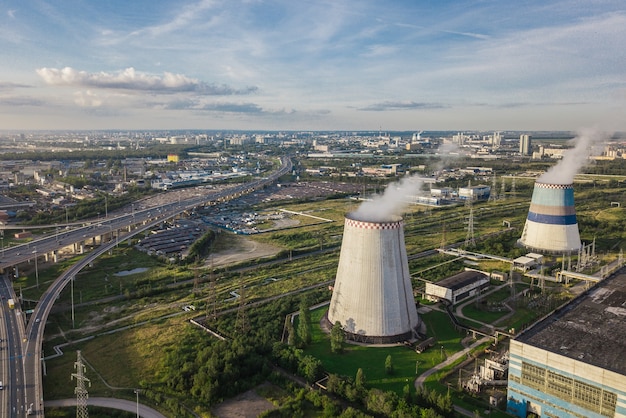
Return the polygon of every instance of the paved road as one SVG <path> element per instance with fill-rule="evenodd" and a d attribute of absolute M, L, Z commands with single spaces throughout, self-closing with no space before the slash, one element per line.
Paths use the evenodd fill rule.
<path fill-rule="evenodd" d="M 23 321 L 25 317 L 17 303 L 10 315 L 3 315 L 6 321 L 5 326 L 0 329 L 13 348 L 8 354 L 0 358 L 4 364 L 0 377 L 8 379 L 5 383 L 11 390 L 10 396 L 4 395 L 0 397 L 2 417 L 24 414 L 27 410 L 35 416 L 44 416 L 43 405 L 43 392 L 40 359 L 44 328 L 50 310 L 62 290 L 89 261 L 118 244 L 119 231 L 132 225 L 143 224 L 135 230 L 124 235 L 125 239 L 180 213 L 211 202 L 220 202 L 232 199 L 254 191 L 271 183 L 290 171 L 292 166 L 290 158 L 282 157 L 280 169 L 267 177 L 204 196 L 199 196 L 150 208 L 146 208 L 109 219 L 96 221 L 85 227 L 47 236 L 32 243 L 1 250 L 0 268 L 6 268 L 34 258 L 36 270 L 38 256 L 74 242 L 82 241 L 109 233 L 111 241 L 104 243 L 57 278 L 43 294 L 25 328 Z M 6 276 L 2 278 L 6 297 L 16 299 L 10 280 Z M 118 235 L 113 242 L 114 230 Z M 16 323 L 12 326 L 9 319 Z"/>
<path fill-rule="evenodd" d="M 88 405 L 120 410 L 135 413 L 137 412 L 137 403 L 132 401 L 122 399 L 94 397 L 92 398 L 88 398 L 87 403 Z M 143 418 L 167 418 L 166 416 L 151 408 L 143 404 L 139 404 L 139 416 Z M 44 406 L 47 407 L 69 407 L 76 406 L 76 399 L 63 399 L 61 400 L 45 401 Z"/>

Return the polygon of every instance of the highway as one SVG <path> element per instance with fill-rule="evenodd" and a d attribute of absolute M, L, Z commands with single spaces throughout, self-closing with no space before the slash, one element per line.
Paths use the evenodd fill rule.
<path fill-rule="evenodd" d="M 24 367 L 24 360 L 22 346 L 21 335 L 24 335 L 24 324 L 22 312 L 18 309 L 10 309 L 7 302 L 12 296 L 12 291 L 7 285 L 7 281 L 3 280 L 0 283 L 0 295 L 1 299 L 0 313 L 1 317 L 0 324 L 2 339 L 0 343 L 1 353 L 0 357 L 2 364 L 2 373 L 0 374 L 3 388 L 0 392 L 0 398 L 3 402 L 0 406 L 0 416 L 5 417 L 12 417 L 23 416 L 26 407 L 24 395 L 24 384 L 25 380 Z"/>
<path fill-rule="evenodd" d="M 0 374 L 4 386 L 0 393 L 0 416 L 5 417 L 44 416 L 43 391 L 41 358 L 42 344 L 46 320 L 53 305 L 62 291 L 74 278 L 79 271 L 99 256 L 116 246 L 120 239 L 125 240 L 182 213 L 207 204 L 217 204 L 252 192 L 272 183 L 292 169 L 292 163 L 290 157 L 281 157 L 281 168 L 269 176 L 207 195 L 165 204 L 158 207 L 143 208 L 117 217 L 94 220 L 85 222 L 85 226 L 53 234 L 22 245 L 4 249 L 1 254 L 0 267 L 5 269 L 73 244 L 108 235 L 110 240 L 102 243 L 54 281 L 41 296 L 25 327 L 25 316 L 19 305 L 10 279 L 5 274 L 0 281 L 0 297 L 6 298 L 2 301 L 0 327 L 2 342 L 0 342 L 2 367 Z M 11 298 L 16 300 L 15 309 L 10 309 L 6 301 Z M 128 231 L 121 235 L 121 231 Z"/>

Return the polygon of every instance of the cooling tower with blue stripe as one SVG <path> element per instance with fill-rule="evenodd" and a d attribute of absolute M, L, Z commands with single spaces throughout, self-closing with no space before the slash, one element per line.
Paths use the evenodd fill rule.
<path fill-rule="evenodd" d="M 570 253 L 579 251 L 581 244 L 574 203 L 574 193 L 572 184 L 552 184 L 536 182 L 534 188 L 526 223 L 519 243 L 530 250 L 549 253 Z"/>

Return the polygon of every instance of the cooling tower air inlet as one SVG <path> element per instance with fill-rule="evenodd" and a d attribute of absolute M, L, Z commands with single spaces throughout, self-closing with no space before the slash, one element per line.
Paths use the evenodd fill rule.
<path fill-rule="evenodd" d="M 519 243 L 530 250 L 551 253 L 570 253 L 578 251 L 581 245 L 574 203 L 573 185 L 569 184 L 552 184 L 536 182 L 534 188 L 526 223 Z"/>
<path fill-rule="evenodd" d="M 349 339 L 376 344 L 391 343 L 414 339 L 420 322 L 417 312 L 411 284 L 404 238 L 403 222 L 399 216 L 385 222 L 374 222 L 359 220 L 349 214 L 345 219 L 345 225 L 336 279 L 327 318 L 330 324 L 340 321 Z"/>

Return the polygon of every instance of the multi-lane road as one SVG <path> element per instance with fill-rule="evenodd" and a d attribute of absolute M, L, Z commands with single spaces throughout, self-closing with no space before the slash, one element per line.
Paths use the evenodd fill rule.
<path fill-rule="evenodd" d="M 232 199 L 254 191 L 272 183 L 292 169 L 291 159 L 283 156 L 280 168 L 269 176 L 204 196 L 199 196 L 162 205 L 133 211 L 119 216 L 86 222 L 84 226 L 69 230 L 63 230 L 23 245 L 3 249 L 0 255 L 0 268 L 7 269 L 29 260 L 35 259 L 43 254 L 50 254 L 64 247 L 91 240 L 97 237 L 109 237 L 108 241 L 100 239 L 100 245 L 59 277 L 46 289 L 28 320 L 16 300 L 15 308 L 8 308 L 7 299 L 17 299 L 10 280 L 5 274 L 0 281 L 0 297 L 3 298 L 0 308 L 0 360 L 1 364 L 0 379 L 3 387 L 0 391 L 0 417 L 44 416 L 42 374 L 41 366 L 43 333 L 46 321 L 53 304 L 63 290 L 82 268 L 99 256 L 117 245 L 120 239 L 125 240 L 181 213 L 209 203 L 213 204 Z"/>

